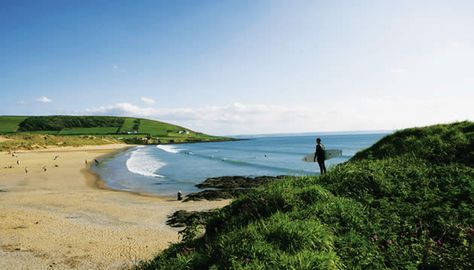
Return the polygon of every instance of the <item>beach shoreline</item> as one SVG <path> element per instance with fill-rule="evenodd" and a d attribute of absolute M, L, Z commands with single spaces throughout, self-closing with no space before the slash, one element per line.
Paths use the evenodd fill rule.
<path fill-rule="evenodd" d="M 129 267 L 141 260 L 150 259 L 170 244 L 179 241 L 178 229 L 166 225 L 167 216 L 178 210 L 198 211 L 222 207 L 230 202 L 226 200 L 213 202 L 206 201 L 182 203 L 170 197 L 160 197 L 110 189 L 89 167 L 94 160 L 127 149 L 132 146 L 116 144 L 112 145 L 54 148 L 30 151 L 26 150 L 16 151 L 16 158 L 5 152 L 0 152 L 0 210 L 0 269 L 121 269 Z M 85 165 L 85 160 L 92 161 Z"/>

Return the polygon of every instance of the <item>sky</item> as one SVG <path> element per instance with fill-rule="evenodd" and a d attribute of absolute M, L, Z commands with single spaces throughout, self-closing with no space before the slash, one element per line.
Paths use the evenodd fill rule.
<path fill-rule="evenodd" d="M 54 115 L 59 114 L 136 116 L 179 124 L 195 130 L 218 135 L 362 130 L 391 130 L 409 127 L 474 119 L 474 1 L 393 1 L 375 0 L 371 1 L 237 0 L 194 1 L 178 0 L 160 1 L 50 0 L 0 0 L 0 115 Z"/>

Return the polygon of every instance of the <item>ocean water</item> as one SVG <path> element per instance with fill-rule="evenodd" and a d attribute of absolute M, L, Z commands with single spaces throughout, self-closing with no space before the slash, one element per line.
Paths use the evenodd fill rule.
<path fill-rule="evenodd" d="M 285 136 L 248 136 L 239 141 L 148 146 L 137 146 L 111 156 L 105 157 L 99 166 L 92 168 L 106 183 L 110 188 L 119 190 L 152 194 L 163 196 L 174 196 L 180 189 L 184 194 L 198 190 L 194 185 L 201 182 L 210 177 L 239 175 L 246 176 L 279 175 L 314 175 L 320 173 L 317 163 L 302 162 L 302 158 L 307 154 L 314 152 L 316 136 L 302 135 Z M 332 159 L 326 161 L 326 167 L 330 167 L 348 160 L 357 152 L 372 145 L 386 134 L 344 134 L 319 136 L 327 149 L 341 149 L 344 154 L 340 157 Z"/>

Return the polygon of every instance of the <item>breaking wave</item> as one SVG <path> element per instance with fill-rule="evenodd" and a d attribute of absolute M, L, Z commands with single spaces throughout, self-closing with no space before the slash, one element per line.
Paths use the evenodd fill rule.
<path fill-rule="evenodd" d="M 160 161 L 153 157 L 149 156 L 143 147 L 139 147 L 138 149 L 132 152 L 129 158 L 126 162 L 127 169 L 131 172 L 137 174 L 145 176 L 158 177 L 164 177 L 161 175 L 155 173 L 166 164 L 166 163 Z"/>
<path fill-rule="evenodd" d="M 156 147 L 166 152 L 171 153 L 177 154 L 177 153 L 181 152 L 181 149 L 177 148 L 177 146 L 173 145 L 157 145 Z"/>

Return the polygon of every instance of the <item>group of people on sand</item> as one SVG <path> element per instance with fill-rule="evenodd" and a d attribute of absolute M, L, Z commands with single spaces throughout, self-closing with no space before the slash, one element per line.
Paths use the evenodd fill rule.
<path fill-rule="evenodd" d="M 17 166 L 20 166 L 20 160 L 16 152 L 13 151 L 8 153 L 11 154 L 12 157 L 17 159 L 16 162 Z M 45 165 L 41 167 L 41 170 L 44 172 L 48 171 L 47 170 L 47 166 Z M 29 170 L 29 169 L 26 165 L 24 168 L 25 174 L 28 174 Z M 57 160 L 59 157 L 57 154 L 53 159 L 53 160 Z M 10 166 L 8 167 L 4 167 L 7 168 L 12 168 L 15 166 Z M 59 167 L 56 163 L 54 166 L 55 167 Z"/>

